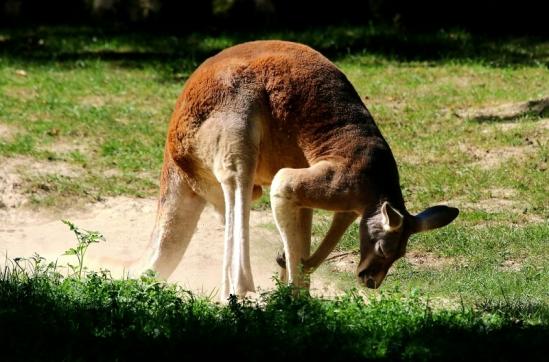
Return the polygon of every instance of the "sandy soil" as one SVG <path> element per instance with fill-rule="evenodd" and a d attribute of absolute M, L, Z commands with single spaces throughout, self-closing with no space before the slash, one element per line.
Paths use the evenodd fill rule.
<path fill-rule="evenodd" d="M 478 120 L 476 121 L 505 120 L 513 120 L 528 114 L 535 114 L 542 115 L 549 110 L 549 97 L 543 97 L 543 98 L 521 102 L 504 103 L 477 109 L 458 110 L 455 114 L 460 118 Z"/>
<path fill-rule="evenodd" d="M 54 215 L 44 212 L 34 212 L 19 208 L 4 209 L 0 214 L 0 252 L 10 258 L 27 257 L 37 253 L 49 260 L 57 260 L 59 265 L 64 265 L 68 262 L 75 264 L 77 260 L 72 256 L 62 256 L 65 250 L 76 245 L 75 237 L 66 225 L 61 222 L 62 218 L 69 220 L 82 229 L 100 231 L 105 237 L 107 241 L 90 246 L 86 258 L 85 265 L 94 270 L 104 268 L 109 269 L 115 278 L 124 275 L 132 261 L 140 257 L 147 248 L 155 217 L 156 200 L 119 197 L 94 204 L 80 211 L 70 210 Z M 216 297 L 221 280 L 221 267 L 223 255 L 223 227 L 215 216 L 213 210 L 206 208 L 199 222 L 197 230 L 182 261 L 169 280 L 200 294 Z M 260 211 L 253 211 L 251 218 L 251 259 L 254 278 L 258 291 L 270 289 L 274 286 L 273 278 L 278 269 L 275 260 L 276 253 L 282 247 L 277 232 L 261 226 L 273 222 L 270 212 Z M 334 284 L 319 273 L 312 276 L 312 294 L 329 296 L 339 293 Z"/>

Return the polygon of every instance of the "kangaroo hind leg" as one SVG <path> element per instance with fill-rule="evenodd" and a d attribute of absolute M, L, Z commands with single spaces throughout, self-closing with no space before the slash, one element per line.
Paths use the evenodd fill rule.
<path fill-rule="evenodd" d="M 167 279 L 175 269 L 180 261 L 195 231 L 198 221 L 206 203 L 204 199 L 193 191 L 183 177 L 177 165 L 166 154 L 162 173 L 161 188 L 157 211 L 156 223 L 151 237 L 152 249 L 147 261 L 147 269 L 152 269 L 157 272 L 160 278 Z"/>
<path fill-rule="evenodd" d="M 259 136 L 257 128 L 253 122 L 229 117 L 224 120 L 228 125 L 220 136 L 220 140 L 215 157 L 214 168 L 214 174 L 221 186 L 223 191 L 225 204 L 225 240 L 222 283 L 220 298 L 225 301 L 231 294 L 243 297 L 249 292 L 254 292 L 255 288 L 251 268 L 249 238 L 249 222 L 252 197 L 260 194 L 260 187 L 254 187 L 254 176 L 258 155 Z"/>

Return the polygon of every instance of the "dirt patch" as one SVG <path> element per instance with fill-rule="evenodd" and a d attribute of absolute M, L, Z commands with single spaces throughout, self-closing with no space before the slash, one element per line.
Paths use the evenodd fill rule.
<path fill-rule="evenodd" d="M 402 162 L 412 166 L 441 164 L 453 162 L 459 155 L 455 155 L 456 150 L 448 150 L 443 153 L 423 153 L 411 151 L 405 152 L 400 152 L 394 155 L 396 156 L 398 162 Z"/>
<path fill-rule="evenodd" d="M 85 264 L 91 269 L 96 270 L 103 268 L 109 269 L 114 277 L 125 275 L 129 266 L 147 250 L 155 218 L 156 206 L 156 199 L 135 199 L 124 197 L 117 197 L 90 205 L 84 211 L 65 210 L 56 215 L 18 210 L 10 210 L 12 217 L 5 219 L 0 218 L 0 253 L 12 258 L 32 256 L 36 252 L 50 260 L 58 260 L 58 266 L 75 261 L 67 256 L 62 256 L 63 252 L 74 245 L 74 236 L 60 220 L 66 218 L 82 229 L 97 230 L 104 234 L 106 241 L 90 247 Z M 200 219 L 197 229 L 183 259 L 169 280 L 202 295 L 216 297 L 220 286 L 223 254 L 223 240 L 224 228 L 211 208 L 206 208 Z M 260 226 L 268 222 L 273 222 L 270 211 L 251 211 L 250 248 L 253 274 L 258 292 L 271 289 L 276 285 L 273 278 L 279 270 L 275 258 L 282 245 L 278 233 Z M 333 282 L 316 272 L 312 277 L 312 294 L 317 295 L 332 295 L 340 293 Z"/>
<path fill-rule="evenodd" d="M 503 198 L 492 197 L 480 200 L 476 202 L 468 202 L 460 200 L 452 200 L 451 203 L 462 209 L 474 210 L 478 210 L 483 211 L 489 213 L 499 212 L 503 211 L 512 212 L 517 214 L 522 213 L 527 208 L 526 204 L 515 200 L 511 200 Z"/>
<path fill-rule="evenodd" d="M 22 182 L 21 178 L 18 174 L 11 171 L 5 168 L 2 160 L 0 160 L 0 164 L 3 166 L 0 169 L 0 218 L 3 217 L 3 213 L 8 209 L 18 207 L 25 203 L 26 198 L 23 194 L 22 189 Z"/>
<path fill-rule="evenodd" d="M 116 177 L 124 175 L 123 174 L 123 172 L 121 170 L 117 169 L 108 169 L 103 172 L 102 173 L 103 176 L 108 178 L 112 177 Z"/>
<path fill-rule="evenodd" d="M 470 207 L 492 213 L 504 210 L 513 212 L 518 213 L 522 213 L 528 207 L 527 203 L 516 200 L 516 191 L 512 189 L 504 188 L 495 188 L 489 190 L 490 198 L 483 199 L 473 205 L 467 205 Z"/>
<path fill-rule="evenodd" d="M 102 95 L 88 95 L 80 97 L 77 100 L 80 105 L 86 107 L 100 108 L 110 104 L 118 104 L 127 103 L 128 99 L 126 96 L 109 94 L 111 95 L 106 96 Z"/>
<path fill-rule="evenodd" d="M 43 150 L 61 154 L 68 154 L 74 152 L 78 152 L 84 154 L 90 152 L 89 147 L 81 142 L 74 140 L 68 140 L 59 139 L 53 143 L 41 148 Z"/>
<path fill-rule="evenodd" d="M 510 147 L 512 146 L 504 147 L 500 147 L 488 149 L 483 149 L 470 145 L 462 145 L 458 146 L 460 150 L 471 157 L 474 161 L 472 164 L 483 170 L 488 170 L 496 168 L 502 164 L 512 160 L 517 161 L 524 161 L 530 154 L 537 152 L 533 145 Z"/>
<path fill-rule="evenodd" d="M 450 258 L 446 258 L 442 257 L 430 252 L 408 251 L 405 256 L 405 260 L 414 267 L 418 268 L 439 270 L 443 268 L 452 264 L 453 260 Z"/>
<path fill-rule="evenodd" d="M 383 107 L 387 110 L 392 111 L 396 113 L 400 113 L 407 107 L 407 102 L 403 99 L 398 97 L 394 97 L 390 96 L 371 99 L 367 96 L 364 96 L 363 99 L 366 104 L 373 108 L 376 107 Z"/>
<path fill-rule="evenodd" d="M 515 120 L 524 116 L 531 115 L 541 116 L 546 115 L 549 110 L 549 97 L 545 97 L 539 99 L 522 102 L 517 102 L 501 104 L 485 107 L 480 109 L 464 110 L 459 110 L 454 113 L 461 118 L 473 120 L 478 122 L 497 121 L 504 121 Z"/>
<path fill-rule="evenodd" d="M 21 207 L 28 203 L 28 196 L 25 192 L 25 177 L 28 176 L 52 174 L 60 175 L 68 177 L 77 177 L 80 173 L 79 169 L 65 162 L 53 161 L 42 161 L 27 157 L 20 156 L 11 158 L 0 158 L 0 217 L 7 218 L 10 216 L 5 214 L 8 210 Z"/>
<path fill-rule="evenodd" d="M 500 266 L 500 270 L 505 271 L 516 272 L 520 271 L 522 267 L 522 263 L 520 261 L 514 260 L 506 260 L 502 262 Z"/>
<path fill-rule="evenodd" d="M 439 270 L 453 263 L 452 258 L 445 258 L 429 252 L 408 251 L 403 259 L 416 268 L 433 269 Z M 350 252 L 334 252 L 327 258 L 325 263 L 328 267 L 330 271 L 338 272 L 342 272 L 354 274 L 358 265 L 359 259 L 358 251 L 354 251 Z"/>
<path fill-rule="evenodd" d="M 24 101 L 29 101 L 35 99 L 38 95 L 38 94 L 37 90 L 31 88 L 23 87 L 8 87 L 4 89 L 4 94 L 9 97 Z"/>
<path fill-rule="evenodd" d="M 14 136 L 16 132 L 15 128 L 4 124 L 0 124 L 0 140 L 7 141 L 9 141 Z"/>
<path fill-rule="evenodd" d="M 6 158 L 1 160 L 3 168 L 1 172 L 7 171 L 16 172 L 22 174 L 40 175 L 53 174 L 69 177 L 76 177 L 81 174 L 81 170 L 77 167 L 62 161 L 51 161 L 37 160 L 30 157 L 18 156 L 19 157 Z"/>
<path fill-rule="evenodd" d="M 522 127 L 522 125 L 521 123 L 513 122 L 503 122 L 497 125 L 497 129 L 504 132 L 509 132 L 517 129 L 518 128 Z M 490 133 L 490 129 L 486 129 L 482 131 L 485 134 Z"/>
<path fill-rule="evenodd" d="M 524 122 L 500 122 L 492 125 L 494 127 L 486 127 L 481 130 L 482 133 L 489 135 L 497 132 L 497 131 L 506 133 L 518 130 L 519 132 L 525 129 L 532 128 L 531 135 L 525 142 L 530 144 L 530 142 L 535 143 L 538 141 L 543 144 L 549 140 L 549 133 L 546 131 L 549 130 L 549 118 L 542 118 L 527 124 Z M 534 138 L 533 142 L 530 138 Z"/>
<path fill-rule="evenodd" d="M 512 200 L 505 199 L 499 198 L 490 198 L 488 199 L 484 199 L 480 201 L 475 205 L 479 206 L 484 211 L 493 213 L 498 211 L 505 210 L 517 212 L 520 212 L 524 210 L 526 205 L 516 201 Z"/>
<path fill-rule="evenodd" d="M 475 81 L 471 76 L 463 76 L 457 77 L 453 76 L 455 77 L 450 77 L 444 78 L 438 81 L 440 84 L 444 84 L 447 81 L 454 84 L 455 87 L 458 88 L 468 89 L 472 86 L 474 85 Z"/>
<path fill-rule="evenodd" d="M 419 155 L 410 153 L 403 153 L 395 156 L 399 161 L 413 166 L 418 166 L 423 164 L 428 163 L 428 162 L 427 158 L 423 155 Z"/>
<path fill-rule="evenodd" d="M 499 199 L 510 199 L 516 197 L 516 192 L 514 189 L 504 188 L 493 188 L 495 189 L 490 189 L 490 195 L 492 198 Z"/>
<path fill-rule="evenodd" d="M 447 202 L 461 209 L 473 211 L 482 211 L 488 213 L 509 212 L 515 214 L 521 220 L 527 222 L 540 222 L 544 219 L 527 211 L 531 206 L 525 201 L 518 198 L 517 193 L 514 189 L 504 188 L 494 188 L 487 191 L 486 194 L 490 197 L 485 197 L 475 202 L 465 201 L 464 199 L 456 198 Z M 484 227 L 488 224 L 484 223 L 478 227 Z"/>
<path fill-rule="evenodd" d="M 80 105 L 88 107 L 92 107 L 97 108 L 103 107 L 106 103 L 105 101 L 105 97 L 101 96 L 93 95 L 87 95 L 89 96 L 80 97 L 78 101 L 79 101 Z"/>
<path fill-rule="evenodd" d="M 327 258 L 325 262 L 329 270 L 336 272 L 344 272 L 354 274 L 358 265 L 359 258 L 358 253 L 359 252 L 355 251 L 351 252 L 337 252 L 333 253 Z"/>

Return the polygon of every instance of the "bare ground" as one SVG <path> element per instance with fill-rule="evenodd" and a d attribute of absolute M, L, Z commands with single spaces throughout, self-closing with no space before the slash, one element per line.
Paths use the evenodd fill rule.
<path fill-rule="evenodd" d="M 68 210 L 49 209 L 35 210 L 29 208 L 28 195 L 25 191 L 25 175 L 49 173 L 76 177 L 81 171 L 67 163 L 58 161 L 40 161 L 27 157 L 20 156 L 11 158 L 0 158 L 0 252 L 9 258 L 29 257 L 36 253 L 50 261 L 57 261 L 59 266 L 65 266 L 69 263 L 76 264 L 75 256 L 62 256 L 66 250 L 76 245 L 76 239 L 67 226 L 60 220 L 69 220 L 82 229 L 98 231 L 105 236 L 106 242 L 92 245 L 86 255 L 85 265 L 92 270 L 109 269 L 114 277 L 121 277 L 127 274 L 128 268 L 149 249 L 149 239 L 155 219 L 156 200 L 124 197 L 110 198 L 102 202 L 83 205 L 74 205 Z M 195 292 L 208 296 L 215 297 L 221 281 L 221 268 L 223 256 L 223 239 L 224 229 L 211 209 L 207 208 L 201 217 L 195 234 L 182 261 L 169 280 Z M 251 254 L 253 275 L 258 291 L 274 288 L 278 267 L 274 259 L 282 245 L 276 229 L 272 227 L 273 221 L 270 211 L 251 211 Z M 329 276 L 319 271 L 312 276 L 312 292 L 316 295 L 332 296 L 341 293 Z"/>
<path fill-rule="evenodd" d="M 515 120 L 526 115 L 533 114 L 541 116 L 546 114 L 549 109 L 549 97 L 543 97 L 543 98 L 521 102 L 504 103 L 477 109 L 459 110 L 454 113 L 461 118 L 474 120 L 479 122 L 492 121 L 504 121 Z"/>
<path fill-rule="evenodd" d="M 483 170 L 488 170 L 496 168 L 503 164 L 512 160 L 519 162 L 522 162 L 537 151 L 536 147 L 532 145 L 520 146 L 511 147 L 513 146 L 484 149 L 468 144 L 462 144 L 458 146 L 462 152 L 470 156 L 474 160 L 471 164 L 477 166 Z"/>
<path fill-rule="evenodd" d="M 24 193 L 25 186 L 24 175 L 38 175 L 53 174 L 71 177 L 78 176 L 81 171 L 67 163 L 59 161 L 40 161 L 29 157 L 21 156 L 10 158 L 0 158 L 0 225 L 2 225 L 2 220 L 12 220 L 18 217 L 13 211 L 28 204 L 28 196 Z"/>
<path fill-rule="evenodd" d="M 3 124 L 0 123 L 0 141 L 3 140 L 8 140 L 12 137 L 15 132 L 15 128 L 7 125 Z"/>
<path fill-rule="evenodd" d="M 442 257 L 430 252 L 409 250 L 405 255 L 403 259 L 417 269 L 429 269 L 440 270 L 456 262 L 456 261 L 451 258 Z M 352 252 L 334 253 L 325 261 L 330 271 L 353 273 L 355 272 L 358 265 L 358 251 L 356 252 Z M 388 274 L 391 274 L 392 269 L 390 269 Z"/>
<path fill-rule="evenodd" d="M 69 210 L 53 215 L 50 211 L 35 212 L 21 208 L 10 208 L 0 213 L 0 252 L 12 259 L 18 257 L 28 257 L 36 253 L 51 261 L 57 260 L 59 266 L 64 266 L 69 262 L 75 264 L 77 260 L 72 256 L 62 256 L 65 250 L 75 245 L 75 238 L 68 228 L 59 220 L 68 219 L 82 229 L 99 231 L 106 237 L 106 242 L 92 245 L 86 255 L 85 263 L 91 270 L 109 269 L 114 277 L 124 276 L 132 262 L 139 258 L 148 248 L 149 238 L 154 223 L 156 202 L 152 199 L 135 199 L 124 197 L 118 197 L 91 205 L 79 211 Z M 168 280 L 179 283 L 182 287 L 207 296 L 216 296 L 221 280 L 221 269 L 223 254 L 223 226 L 218 222 L 212 209 L 206 208 L 199 222 L 197 230 L 182 261 Z M 251 222 L 251 254 L 253 274 L 258 291 L 272 289 L 275 284 L 273 278 L 279 270 L 275 261 L 276 254 L 281 247 L 280 239 L 276 232 L 260 226 L 273 221 L 269 211 L 252 211 Z M 312 276 L 312 294 L 330 296 L 340 293 L 333 282 L 320 273 Z"/>

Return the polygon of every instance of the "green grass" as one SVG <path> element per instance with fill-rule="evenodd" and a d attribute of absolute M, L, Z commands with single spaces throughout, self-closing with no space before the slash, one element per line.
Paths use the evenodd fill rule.
<path fill-rule="evenodd" d="M 537 116 L 517 121 L 518 127 L 511 132 L 503 131 L 493 122 L 480 123 L 455 117 L 455 111 L 494 104 L 538 98 L 547 94 L 547 43 L 541 40 L 479 38 L 459 31 L 443 32 L 432 35 L 412 34 L 405 37 L 388 29 L 338 27 L 297 33 L 207 34 L 173 35 L 95 31 L 89 28 L 47 28 L 0 30 L 0 122 L 14 130 L 12 137 L 0 140 L 0 156 L 28 155 L 40 159 L 55 159 L 77 165 L 96 176 L 115 170 L 132 174 L 139 179 L 141 195 L 155 195 L 167 124 L 176 99 L 186 78 L 202 60 L 227 46 L 254 38 L 280 38 L 305 42 L 330 56 L 348 76 L 366 102 L 379 126 L 390 143 L 400 166 L 403 186 L 410 208 L 419 209 L 435 200 L 452 200 L 459 197 L 461 202 L 478 202 L 494 188 L 502 187 L 517 190 L 517 197 L 532 205 L 530 212 L 546 218 L 549 213 L 545 196 L 548 190 L 544 179 L 547 162 L 547 132 L 537 126 L 539 122 Z M 473 162 L 469 146 L 480 152 L 508 147 L 528 146 L 511 176 L 505 163 L 491 169 L 482 169 Z M 102 197 L 120 194 L 111 183 L 101 182 L 101 177 L 81 177 L 78 182 Z M 136 188 L 126 188 L 129 195 L 137 193 Z M 18 70 L 25 70 L 26 76 L 19 75 Z"/>
<path fill-rule="evenodd" d="M 4 96 L 0 98 L 0 121 L 16 129 L 14 139 L 0 140 L 0 156 L 28 155 L 38 159 L 64 161 L 81 169 L 81 176 L 71 180 L 79 186 L 68 194 L 87 198 L 86 191 L 103 196 L 116 195 L 122 192 L 132 195 L 152 195 L 157 188 L 156 176 L 160 169 L 165 130 L 170 111 L 168 104 L 172 103 L 177 94 L 159 86 L 149 87 L 152 70 L 119 72 L 102 62 L 96 62 L 80 69 L 65 69 L 61 65 L 27 67 L 28 76 L 21 79 L 13 73 L 15 68 L 0 60 L 0 77 L 9 81 L 0 87 Z M 50 177 L 47 181 L 53 191 L 66 186 L 64 180 Z M 104 172 L 114 171 L 119 174 L 107 183 L 103 178 Z M 19 95 L 27 92 L 32 92 L 28 99 Z M 55 195 L 61 204 L 64 199 Z M 131 183 L 140 185 L 132 188 Z"/>
<path fill-rule="evenodd" d="M 495 302 L 490 299 L 469 307 L 462 301 L 458 308 L 442 308 L 433 305 L 428 294 L 423 294 L 414 289 L 408 292 L 393 290 L 366 297 L 354 289 L 335 299 L 314 298 L 283 285 L 255 300 L 230 298 L 227 304 L 217 304 L 203 297 L 198 297 L 175 285 L 157 281 L 150 272 L 137 279 L 113 279 L 108 271 L 90 272 L 84 267 L 87 248 L 104 239 L 100 233 L 81 229 L 65 220 L 77 240 L 76 246 L 65 253 L 77 258 L 77 264 L 70 264 L 67 275 L 61 274 L 59 266 L 36 255 L 28 259 L 6 260 L 0 274 L 0 339 L 10 347 L 2 354 L 6 360 L 126 360 L 138 358 L 195 359 L 211 356 L 226 357 L 227 351 L 247 360 L 299 359 L 310 358 L 334 361 L 387 360 L 540 359 L 546 353 L 547 327 L 549 309 L 533 300 Z M 461 254 L 450 250 L 449 255 Z"/>
<path fill-rule="evenodd" d="M 477 310 L 467 307 L 456 310 L 432 309 L 425 298 L 416 292 L 408 294 L 396 293 L 384 294 L 365 303 L 361 296 L 353 291 L 335 300 L 316 299 L 292 293 L 291 288 L 280 286 L 277 290 L 263 295 L 259 301 L 231 299 L 228 305 L 218 305 L 171 285 L 160 283 L 147 275 L 139 279 L 113 280 L 105 273 L 91 273 L 82 278 L 61 276 L 50 266 L 35 266 L 31 273 L 8 267 L 0 274 L 0 339 L 11 348 L 2 355 L 9 360 L 123 360 L 148 357 L 161 358 L 195 359 L 210 356 L 238 355 L 245 360 L 316 358 L 335 361 L 366 360 L 428 360 L 541 358 L 546 351 L 547 330 L 537 322 L 524 317 L 524 313 L 513 305 L 487 305 Z"/>
<path fill-rule="evenodd" d="M 382 290 L 411 290 L 416 289 L 429 291 L 430 296 L 456 304 L 463 301 L 469 304 L 490 303 L 525 303 L 540 306 L 539 311 L 545 314 L 543 318 L 549 323 L 549 315 L 542 311 L 549 305 L 549 272 L 547 262 L 549 255 L 549 229 L 547 225 L 534 223 L 526 226 L 495 226 L 477 229 L 465 228 L 453 225 L 437 231 L 412 236 L 408 248 L 408 254 L 427 255 L 432 264 L 415 265 L 412 260 L 402 259 L 396 262 L 384 283 Z M 354 225 L 344 238 L 340 248 L 344 250 L 358 250 L 358 230 Z M 341 272 L 341 283 L 346 287 L 353 287 L 356 283 L 354 276 Z M 539 314 L 537 318 L 543 319 Z"/>
<path fill-rule="evenodd" d="M 94 172 L 86 172 L 85 174 L 75 177 L 53 174 L 49 174 L 33 176 L 27 176 L 25 179 L 26 182 L 25 191 L 29 196 L 30 203 L 34 206 L 41 207 L 57 207 L 71 203 L 79 204 L 83 201 L 91 202 L 104 200 L 105 196 L 110 196 L 131 195 L 137 197 L 151 196 L 148 190 L 157 190 L 157 184 L 150 179 L 126 172 L 119 175 L 109 176 L 102 176 Z"/>

